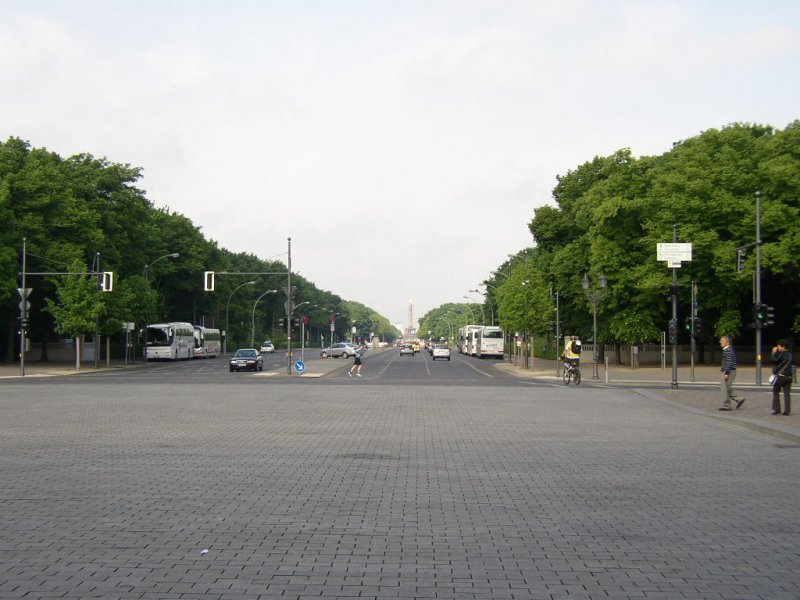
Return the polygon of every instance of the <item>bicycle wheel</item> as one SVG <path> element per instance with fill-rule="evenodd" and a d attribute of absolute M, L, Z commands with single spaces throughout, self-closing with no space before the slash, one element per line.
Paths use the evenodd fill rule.
<path fill-rule="evenodd" d="M 576 367 L 573 375 L 575 386 L 580 385 L 581 381 L 581 374 L 580 369 Z"/>
<path fill-rule="evenodd" d="M 569 385 L 572 370 L 570 366 L 565 364 L 564 366 L 563 377 L 563 381 L 565 385 Z"/>

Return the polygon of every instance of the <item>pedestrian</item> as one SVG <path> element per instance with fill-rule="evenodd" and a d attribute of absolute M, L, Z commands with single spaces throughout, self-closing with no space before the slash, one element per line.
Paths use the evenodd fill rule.
<path fill-rule="evenodd" d="M 779 339 L 776 343 L 772 350 L 772 357 L 773 365 L 770 380 L 772 384 L 772 415 L 781 415 L 790 416 L 791 408 L 791 396 L 792 370 L 793 358 L 792 353 L 788 350 L 789 342 L 785 339 Z M 783 390 L 784 404 L 783 412 L 781 414 L 780 403 L 780 393 Z"/>
<path fill-rule="evenodd" d="M 722 349 L 722 363 L 721 367 L 722 377 L 722 386 L 723 403 L 719 410 L 722 411 L 732 411 L 732 403 L 735 403 L 735 408 L 739 410 L 745 401 L 745 398 L 738 398 L 734 392 L 733 387 L 736 378 L 737 360 L 736 354 L 730 336 L 722 336 L 720 339 L 720 345 Z"/>
<path fill-rule="evenodd" d="M 366 349 L 363 343 L 356 349 L 355 354 L 354 363 L 348 373 L 351 378 L 355 371 L 356 376 L 361 377 L 362 361 L 362 356 Z"/>

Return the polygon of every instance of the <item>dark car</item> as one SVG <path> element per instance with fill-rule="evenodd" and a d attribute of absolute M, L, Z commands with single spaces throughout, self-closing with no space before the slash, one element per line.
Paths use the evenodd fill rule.
<path fill-rule="evenodd" d="M 248 349 L 238 349 L 230 359 L 229 367 L 231 372 L 245 370 L 259 371 L 263 370 L 263 359 L 258 349 L 250 348 Z"/>

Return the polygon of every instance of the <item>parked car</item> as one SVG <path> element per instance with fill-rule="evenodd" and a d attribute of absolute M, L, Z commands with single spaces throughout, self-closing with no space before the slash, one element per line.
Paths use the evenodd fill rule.
<path fill-rule="evenodd" d="M 260 352 L 263 354 L 264 353 L 273 353 L 275 352 L 275 348 L 273 343 L 269 340 L 265 341 L 261 344 Z"/>
<path fill-rule="evenodd" d="M 436 360 L 440 358 L 444 359 L 451 360 L 451 352 L 449 346 L 445 344 L 434 344 L 432 352 L 432 360 Z"/>
<path fill-rule="evenodd" d="M 230 359 L 229 366 L 231 372 L 245 370 L 259 371 L 263 370 L 263 359 L 259 351 L 253 347 L 248 349 L 238 349 Z"/>
<path fill-rule="evenodd" d="M 412 356 L 412 358 L 415 354 L 414 348 L 412 343 L 405 343 L 401 346 L 400 351 L 400 356 L 403 356 L 404 354 L 408 354 Z"/>
<path fill-rule="evenodd" d="M 339 358 L 339 357 L 346 358 L 355 356 L 357 347 L 351 344 L 343 342 L 340 342 L 326 348 L 323 348 L 320 352 L 320 356 L 324 358 L 328 357 Z"/>

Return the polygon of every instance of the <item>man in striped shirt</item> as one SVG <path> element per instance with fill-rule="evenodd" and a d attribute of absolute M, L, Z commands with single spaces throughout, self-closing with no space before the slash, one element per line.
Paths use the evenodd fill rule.
<path fill-rule="evenodd" d="M 722 385 L 723 403 L 719 410 L 722 411 L 732 411 L 732 403 L 735 403 L 735 408 L 739 409 L 745 401 L 745 398 L 737 398 L 733 390 L 733 386 L 736 378 L 737 360 L 736 354 L 731 343 L 731 338 L 723 335 L 720 339 L 720 345 L 722 349 L 722 363 L 721 367 L 722 377 Z"/>

